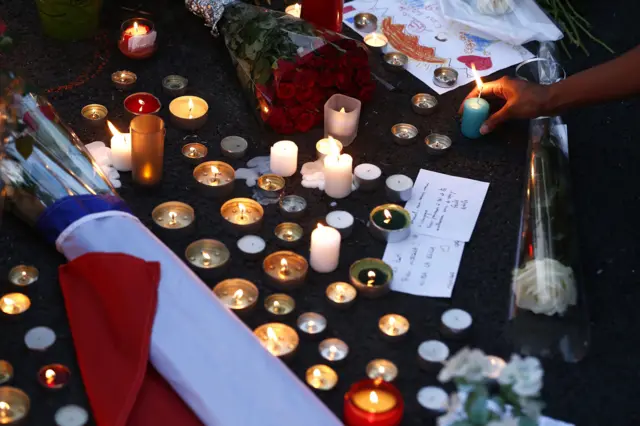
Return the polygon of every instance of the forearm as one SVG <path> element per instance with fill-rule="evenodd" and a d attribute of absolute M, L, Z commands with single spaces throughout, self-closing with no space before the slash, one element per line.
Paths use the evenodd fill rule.
<path fill-rule="evenodd" d="M 640 45 L 620 57 L 603 64 L 581 72 L 549 87 L 545 110 L 546 115 L 557 115 L 568 109 L 622 98 L 640 94 Z"/>

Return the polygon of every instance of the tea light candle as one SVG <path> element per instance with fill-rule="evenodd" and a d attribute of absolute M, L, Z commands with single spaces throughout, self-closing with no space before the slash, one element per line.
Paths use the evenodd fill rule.
<path fill-rule="evenodd" d="M 342 340 L 335 338 L 329 338 L 324 340 L 319 344 L 318 349 L 321 356 L 326 360 L 332 363 L 338 363 L 344 360 L 347 356 L 349 352 L 349 348 L 347 344 Z"/>
<path fill-rule="evenodd" d="M 449 400 L 448 395 L 442 388 L 432 386 L 428 386 L 420 389 L 417 394 L 417 400 L 422 407 L 430 411 L 431 414 L 438 415 L 446 412 Z"/>
<path fill-rule="evenodd" d="M 279 203 L 280 212 L 283 217 L 290 220 L 296 220 L 301 218 L 304 214 L 306 210 L 307 206 L 307 202 L 303 197 L 296 195 L 287 195 L 282 197 Z"/>
<path fill-rule="evenodd" d="M 237 241 L 237 245 L 238 249 L 242 252 L 244 256 L 251 259 L 255 259 L 259 257 L 263 254 L 266 247 L 266 243 L 265 240 L 258 236 L 254 235 L 245 235 Z"/>
<path fill-rule="evenodd" d="M 49 327 L 39 326 L 31 329 L 25 334 L 24 338 L 25 344 L 30 350 L 39 351 L 43 352 L 49 348 L 55 343 L 56 339 L 56 335 L 54 331 Z"/>
<path fill-rule="evenodd" d="M 412 193 L 413 183 L 412 179 L 407 176 L 401 174 L 397 174 L 388 177 L 386 181 L 386 194 L 390 201 L 395 202 L 405 202 L 411 199 Z"/>
<path fill-rule="evenodd" d="M 195 219 L 195 212 L 193 208 L 187 204 L 176 201 L 169 201 L 161 204 L 154 208 L 151 215 L 154 223 L 154 231 L 164 236 L 182 236 L 186 235 L 193 230 Z"/>
<path fill-rule="evenodd" d="M 131 115 L 138 116 L 136 115 L 156 114 L 161 108 L 161 104 L 158 98 L 150 93 L 143 92 L 139 92 L 128 96 L 124 101 L 124 109 Z"/>
<path fill-rule="evenodd" d="M 372 164 L 367 163 L 363 163 L 355 167 L 354 172 L 354 180 L 356 183 L 359 190 L 364 191 L 374 191 L 379 186 L 382 173 L 380 168 Z"/>
<path fill-rule="evenodd" d="M 7 383 L 12 380 L 14 371 L 12 366 L 9 362 L 4 360 L 0 360 L 0 385 L 3 385 Z M 1 422 L 2 418 L 0 416 L 0 424 L 2 424 Z"/>
<path fill-rule="evenodd" d="M 407 66 L 409 60 L 408 56 L 400 52 L 390 52 L 383 55 L 383 66 L 388 70 L 392 72 L 400 72 L 404 70 Z"/>
<path fill-rule="evenodd" d="M 200 143 L 195 142 L 186 144 L 182 147 L 181 152 L 184 158 L 189 162 L 193 164 L 197 164 L 201 163 L 206 156 L 208 152 L 207 147 Z"/>
<path fill-rule="evenodd" d="M 290 222 L 285 222 L 276 226 L 274 233 L 278 240 L 278 244 L 283 247 L 290 248 L 297 246 L 300 242 L 304 234 L 303 229 L 300 225 Z"/>
<path fill-rule="evenodd" d="M 414 126 L 410 124 L 404 123 L 399 123 L 392 126 L 391 131 L 393 138 L 394 142 L 399 145 L 404 146 L 409 145 L 413 143 L 417 140 L 418 133 L 418 129 Z"/>
<path fill-rule="evenodd" d="M 307 312 L 300 315 L 297 320 L 297 327 L 305 336 L 315 338 L 319 337 L 325 330 L 327 325 L 327 320 L 323 315 L 313 312 Z"/>
<path fill-rule="evenodd" d="M 132 152 L 131 137 L 130 133 L 121 133 L 110 121 L 106 121 L 112 135 L 110 145 L 111 149 L 113 166 L 119 171 L 126 172 L 132 170 Z"/>
<path fill-rule="evenodd" d="M 292 176 L 297 171 L 298 151 L 298 146 L 292 141 L 284 140 L 275 143 L 271 148 L 270 153 L 270 168 L 273 173 L 280 176 L 287 177 Z"/>
<path fill-rule="evenodd" d="M 268 323 L 258 327 L 254 330 L 254 334 L 259 340 L 262 345 L 268 352 L 284 361 L 291 359 L 294 355 L 299 345 L 299 338 L 295 330 L 290 326 L 280 323 Z"/>
<path fill-rule="evenodd" d="M 466 336 L 471 328 L 473 320 L 471 315 L 467 312 L 461 309 L 453 308 L 455 309 L 450 309 L 444 312 L 441 317 L 441 332 L 446 336 L 452 338 L 462 338 Z"/>
<path fill-rule="evenodd" d="M 350 194 L 352 189 L 353 176 L 352 175 L 352 164 L 353 160 L 351 156 L 347 154 L 343 154 L 338 156 L 332 155 L 326 156 L 324 160 L 325 192 L 328 196 L 337 199 L 344 198 Z"/>
<path fill-rule="evenodd" d="M 221 139 L 221 151 L 223 156 L 230 158 L 237 159 L 241 158 L 245 155 L 248 148 L 248 142 L 244 138 L 237 136 L 229 136 Z"/>
<path fill-rule="evenodd" d="M 172 97 L 177 97 L 185 94 L 188 83 L 188 79 L 179 75 L 169 75 L 163 79 L 162 85 L 164 92 L 168 95 Z"/>
<path fill-rule="evenodd" d="M 354 23 L 357 29 L 362 32 L 368 33 L 377 30 L 377 17 L 370 13 L 357 13 L 354 18 Z"/>
<path fill-rule="evenodd" d="M 266 257 L 263 262 L 263 271 L 265 275 L 265 282 L 274 288 L 286 291 L 298 288 L 304 284 L 308 270 L 308 263 L 305 258 L 293 252 L 287 251 L 279 251 L 271 254 Z"/>
<path fill-rule="evenodd" d="M 87 411 L 83 408 L 77 405 L 69 404 L 58 409 L 55 414 L 54 417 L 57 426 L 83 426 L 87 424 L 89 420 L 89 415 Z"/>
<path fill-rule="evenodd" d="M 90 125 L 96 127 L 104 126 L 108 111 L 105 106 L 98 104 L 90 104 L 83 107 L 81 111 L 81 114 Z"/>
<path fill-rule="evenodd" d="M 244 234 L 256 233 L 261 228 L 264 214 L 264 210 L 261 205 L 254 200 L 246 198 L 234 198 L 224 203 L 221 208 L 220 213 L 232 230 Z"/>
<path fill-rule="evenodd" d="M 116 89 L 123 91 L 129 91 L 133 89 L 137 81 L 137 75 L 131 71 L 123 70 L 112 73 L 111 79 Z"/>
<path fill-rule="evenodd" d="M 438 105 L 438 101 L 436 97 L 432 95 L 424 93 L 418 93 L 412 97 L 411 101 L 411 105 L 414 112 L 420 115 L 426 116 L 432 114 L 436 109 Z"/>
<path fill-rule="evenodd" d="M 7 425 L 19 425 L 27 415 L 30 407 L 30 401 L 28 396 L 20 389 L 9 386 L 0 386 L 0 424 Z"/>
<path fill-rule="evenodd" d="M 259 294 L 258 288 L 251 282 L 247 280 L 235 278 L 236 279 L 227 279 L 220 282 L 213 288 L 213 292 L 226 307 L 238 314 L 246 314 L 253 310 L 257 303 Z"/>
<path fill-rule="evenodd" d="M 219 161 L 208 161 L 198 165 L 193 172 L 194 179 L 199 183 L 198 187 L 202 194 L 214 198 L 222 198 L 228 196 L 233 192 L 235 180 L 235 170 L 229 164 Z"/>
<path fill-rule="evenodd" d="M 379 33 L 371 33 L 364 37 L 364 41 L 369 47 L 376 48 L 381 48 L 387 45 L 389 39 L 384 35 Z"/>
<path fill-rule="evenodd" d="M 389 340 L 395 341 L 399 340 L 405 336 L 409 330 L 410 326 L 409 321 L 403 316 L 396 314 L 388 314 L 383 316 L 379 319 L 378 326 L 384 337 Z"/>
<path fill-rule="evenodd" d="M 380 259 L 372 258 L 364 258 L 353 263 L 350 268 L 349 273 L 351 282 L 362 296 L 368 298 L 376 298 L 381 297 L 390 291 L 390 283 L 393 277 L 393 271 L 391 267 Z"/>
<path fill-rule="evenodd" d="M 0 311 L 7 315 L 11 316 L 15 316 L 23 313 L 28 310 L 31 304 L 30 299 L 25 295 L 21 293 L 8 293 L 0 298 Z"/>
<path fill-rule="evenodd" d="M 311 387 L 317 390 L 327 391 L 332 389 L 336 386 L 338 379 L 337 373 L 329 366 L 318 364 L 307 369 L 305 376 L 307 384 Z"/>
<path fill-rule="evenodd" d="M 487 357 L 490 367 L 488 372 L 486 373 L 487 377 L 494 380 L 498 379 L 503 369 L 505 368 L 506 364 L 505 360 L 497 356 L 491 355 Z"/>
<path fill-rule="evenodd" d="M 8 275 L 9 282 L 17 286 L 23 287 L 28 286 L 34 283 L 38 280 L 39 276 L 39 272 L 37 268 L 33 266 L 25 265 L 17 265 L 11 269 Z"/>
<path fill-rule="evenodd" d="M 209 107 L 207 102 L 202 98 L 194 96 L 182 96 L 171 101 L 169 108 L 172 123 L 178 128 L 186 130 L 196 130 L 202 127 L 207 122 L 207 115 Z"/>
<path fill-rule="evenodd" d="M 449 150 L 452 145 L 452 141 L 448 136 L 439 134 L 429 134 L 425 139 L 425 144 L 428 154 L 433 155 L 441 155 L 445 153 Z"/>
<path fill-rule="evenodd" d="M 285 13 L 292 16 L 293 16 L 297 18 L 300 18 L 301 14 L 301 5 L 298 3 L 296 3 L 287 7 L 286 6 Z"/>
<path fill-rule="evenodd" d="M 336 282 L 329 285 L 326 290 L 326 295 L 328 300 L 333 306 L 338 308 L 345 309 L 352 305 L 355 301 L 357 294 L 355 287 L 345 282 Z"/>
<path fill-rule="evenodd" d="M 157 48 L 157 34 L 153 22 L 147 19 L 141 18 L 135 18 L 124 21 L 122 25 L 120 39 L 118 45 L 120 51 L 126 56 L 132 59 L 145 59 L 153 55 Z"/>
<path fill-rule="evenodd" d="M 266 298 L 264 303 L 266 311 L 270 314 L 276 317 L 283 318 L 287 316 L 293 312 L 295 308 L 295 300 L 290 296 L 286 294 L 282 293 L 276 293 L 271 295 Z"/>
<path fill-rule="evenodd" d="M 385 204 L 374 208 L 369 215 L 368 229 L 373 237 L 382 241 L 394 243 L 405 240 L 411 233 L 411 217 L 408 211 L 400 206 L 393 204 Z"/>
<path fill-rule="evenodd" d="M 472 64 L 472 70 L 479 92 L 478 97 L 465 100 L 463 107 L 463 113 L 461 127 L 462 134 L 466 137 L 472 139 L 478 138 L 481 136 L 480 129 L 489 116 L 490 107 L 488 102 L 481 98 L 483 84 L 477 72 L 474 64 Z"/>
<path fill-rule="evenodd" d="M 450 352 L 448 346 L 443 342 L 436 340 L 429 340 L 421 343 L 418 348 L 418 360 L 419 364 L 424 370 L 431 371 L 439 369 L 449 356 Z"/>
<path fill-rule="evenodd" d="M 259 192 L 263 197 L 273 199 L 279 199 L 285 186 L 285 180 L 283 177 L 273 174 L 267 174 L 259 177 L 257 181 L 257 185 Z"/>
<path fill-rule="evenodd" d="M 185 256 L 191 267 L 194 270 L 202 277 L 210 278 L 220 275 L 228 264 L 230 259 L 230 253 L 227 247 L 220 241 L 212 239 L 200 239 L 188 245 L 185 251 Z"/>
<path fill-rule="evenodd" d="M 337 269 L 339 262 L 341 239 L 341 235 L 336 229 L 318 224 L 317 228 L 311 233 L 310 256 L 310 264 L 314 271 L 321 273 L 326 273 L 331 272 Z"/>
<path fill-rule="evenodd" d="M 433 81 L 436 86 L 444 88 L 450 88 L 454 87 L 457 83 L 459 72 L 453 68 L 449 67 L 439 67 L 434 70 Z M 472 67 L 474 66 L 472 63 Z"/>
<path fill-rule="evenodd" d="M 325 218 L 327 225 L 338 230 L 342 238 L 346 238 L 351 235 L 353 229 L 354 221 L 354 217 L 347 211 L 336 210 L 327 214 Z"/>
<path fill-rule="evenodd" d="M 371 379 L 380 379 L 386 382 L 392 382 L 397 377 L 398 373 L 398 369 L 396 365 L 391 361 L 386 359 L 374 359 L 367 364 L 366 369 L 366 375 Z"/>
<path fill-rule="evenodd" d="M 70 379 L 71 372 L 67 367 L 61 364 L 50 364 L 42 367 L 38 373 L 38 382 L 44 387 L 48 389 L 57 390 L 61 389 L 67 385 Z"/>
<path fill-rule="evenodd" d="M 357 99 L 341 94 L 335 94 L 324 104 L 324 130 L 325 138 L 331 136 L 340 141 L 344 148 L 349 146 L 357 136 L 359 119 L 361 110 L 361 101 Z"/>
<path fill-rule="evenodd" d="M 398 426 L 401 422 L 404 410 L 404 403 L 401 395 L 396 387 L 389 383 L 381 380 L 363 380 L 353 385 L 345 395 L 344 410 L 344 421 L 346 426 Z"/>
<path fill-rule="evenodd" d="M 338 155 L 342 152 L 343 146 L 341 142 L 331 136 L 329 136 L 320 140 L 316 143 L 316 151 L 317 159 L 323 161 L 327 155 Z"/>

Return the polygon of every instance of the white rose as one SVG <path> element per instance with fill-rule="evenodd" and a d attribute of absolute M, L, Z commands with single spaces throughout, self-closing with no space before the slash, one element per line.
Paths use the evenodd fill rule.
<path fill-rule="evenodd" d="M 454 378 L 463 378 L 470 382 L 478 382 L 483 380 L 490 368 L 490 364 L 485 354 L 481 351 L 477 349 L 472 350 L 465 347 L 448 360 L 447 360 L 438 376 L 438 380 L 443 383 L 448 382 Z"/>
<path fill-rule="evenodd" d="M 516 426 L 520 425 L 518 419 L 510 417 L 509 417 L 499 420 L 495 420 L 488 423 L 487 426 Z"/>
<path fill-rule="evenodd" d="M 533 357 L 522 358 L 517 355 L 512 355 L 510 362 L 505 367 L 498 378 L 498 382 L 502 385 L 511 385 L 514 392 L 521 397 L 533 397 L 538 395 L 542 388 L 543 370 L 538 359 Z"/>

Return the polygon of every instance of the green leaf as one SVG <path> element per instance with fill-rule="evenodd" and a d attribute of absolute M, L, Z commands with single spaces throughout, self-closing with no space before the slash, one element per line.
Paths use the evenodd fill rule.
<path fill-rule="evenodd" d="M 474 425 L 485 425 L 489 422 L 490 412 L 487 406 L 488 399 L 486 393 L 486 389 L 478 386 L 469 396 L 465 404 L 465 411 L 467 412 L 468 418 Z"/>
<path fill-rule="evenodd" d="M 490 400 L 492 401 L 497 405 L 499 406 L 502 411 L 504 411 L 505 407 L 505 403 L 504 399 L 499 396 L 495 396 Z"/>
<path fill-rule="evenodd" d="M 459 420 L 449 425 L 452 426 L 474 426 L 467 420 Z"/>
<path fill-rule="evenodd" d="M 15 140 L 16 148 L 25 160 L 30 156 L 33 151 L 34 139 L 30 136 L 23 136 Z"/>
<path fill-rule="evenodd" d="M 525 416 L 526 417 L 520 417 L 518 422 L 519 426 L 538 426 L 538 422 L 530 418 Z"/>

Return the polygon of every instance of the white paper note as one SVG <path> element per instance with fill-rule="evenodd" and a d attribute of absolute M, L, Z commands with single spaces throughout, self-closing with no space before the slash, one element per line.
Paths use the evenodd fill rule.
<path fill-rule="evenodd" d="M 451 298 L 465 243 L 458 241 L 445 240 L 438 238 L 414 233 L 408 238 L 400 243 L 388 243 L 382 260 L 392 267 L 394 275 L 391 285 L 392 290 L 422 296 Z"/>
<path fill-rule="evenodd" d="M 488 189 L 489 183 L 429 171 L 422 169 L 419 173 L 413 188 L 412 197 L 406 204 L 405 208 L 409 211 L 412 217 L 412 232 L 452 240 L 469 242 Z"/>

